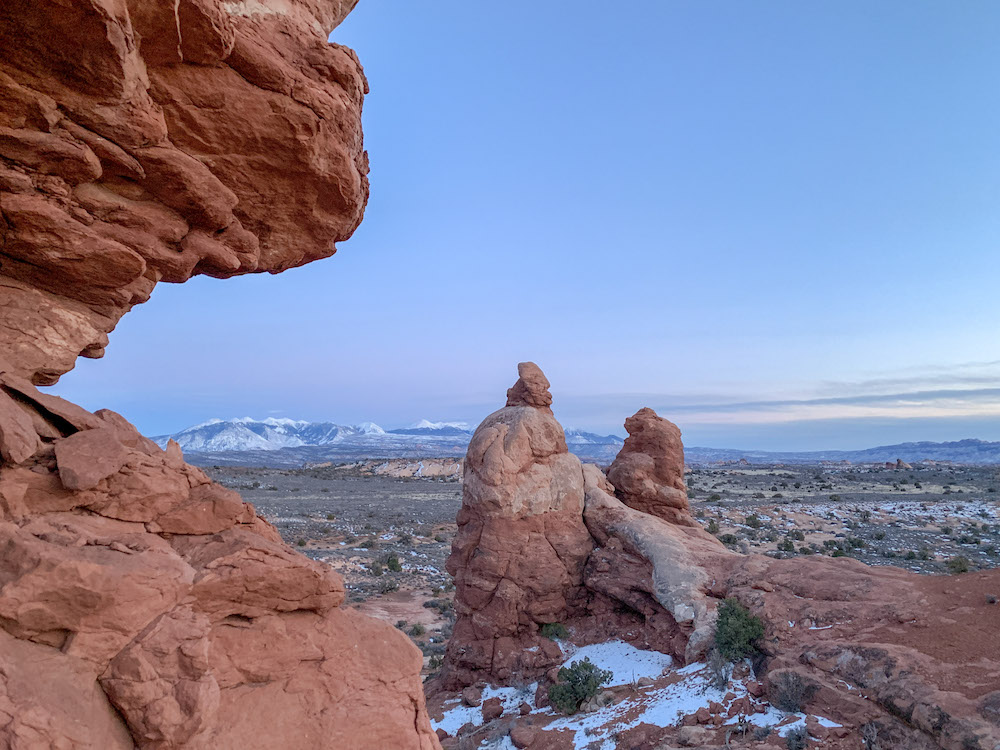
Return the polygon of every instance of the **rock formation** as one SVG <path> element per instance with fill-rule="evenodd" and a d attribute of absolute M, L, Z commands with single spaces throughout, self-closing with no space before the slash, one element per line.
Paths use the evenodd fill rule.
<path fill-rule="evenodd" d="M 623 447 L 609 468 L 607 478 L 615 488 L 617 497 L 628 506 L 644 513 L 659 517 L 670 523 L 685 525 L 697 525 L 690 513 L 684 478 L 684 454 L 680 430 L 671 422 L 658 416 L 652 409 L 644 408 L 625 421 L 625 427 L 629 435 Z"/>
<path fill-rule="evenodd" d="M 562 428 L 552 415 L 548 381 L 534 363 L 521 363 L 518 382 L 508 391 L 507 406 L 485 418 L 470 442 L 464 472 L 463 503 L 458 516 L 458 530 L 447 566 L 456 583 L 455 607 L 458 615 L 450 652 L 450 680 L 456 684 L 468 684 L 484 673 L 504 681 L 546 670 L 559 658 L 559 649 L 550 639 L 541 637 L 538 629 L 544 624 L 565 621 L 570 614 L 582 612 L 584 564 L 590 551 L 590 536 L 583 523 L 584 483 L 579 459 L 569 453 Z"/>
<path fill-rule="evenodd" d="M 418 650 L 394 628 L 339 608 L 345 593 L 339 576 L 294 552 L 239 498 L 184 462 L 176 443 L 162 451 L 112 411 L 89 412 L 39 390 L 73 367 L 77 356 L 99 357 L 117 320 L 161 281 L 180 282 L 201 273 L 224 277 L 245 272 L 278 271 L 330 255 L 360 222 L 367 197 L 367 164 L 359 122 L 366 80 L 354 52 L 327 42 L 327 35 L 355 5 L 351 0 L 73 0 L 10 0 L 0 11 L 0 320 L 0 746 L 14 748 L 413 748 L 439 747 L 425 714 Z"/>
<path fill-rule="evenodd" d="M 682 561 L 686 556 L 673 540 L 679 535 L 712 555 L 732 556 L 716 539 L 701 530 L 688 511 L 682 480 L 683 458 L 677 428 L 647 408 L 628 421 L 631 436 L 612 468 L 624 486 L 622 497 L 644 507 L 655 508 L 675 522 L 635 510 L 615 497 L 615 489 L 595 465 L 583 465 L 567 448 L 563 431 L 551 412 L 549 383 L 536 364 L 520 363 L 518 381 L 508 391 L 507 405 L 484 420 L 472 437 L 465 464 L 463 503 L 448 569 L 455 578 L 457 619 L 446 659 L 446 685 L 467 685 L 485 677 L 502 684 L 537 677 L 559 661 L 561 652 L 553 641 L 539 633 L 545 623 L 571 623 L 589 631 L 594 639 L 607 632 L 640 631 L 642 640 L 683 656 L 694 631 L 700 631 L 691 643 L 705 645 L 713 614 L 701 590 L 708 584 L 702 571 Z"/>
<path fill-rule="evenodd" d="M 796 673 L 809 688 L 808 707 L 848 728 L 825 741 L 824 748 L 857 748 L 863 733 L 880 741 L 869 747 L 962 750 L 996 750 L 1000 745 L 1000 645 L 994 592 L 1000 591 L 1000 570 L 944 578 L 918 575 L 890 567 L 872 568 L 849 558 L 804 557 L 784 560 L 730 552 L 699 526 L 689 513 L 683 482 L 683 450 L 677 428 L 645 408 L 625 422 L 630 437 L 605 477 L 597 467 L 560 459 L 560 492 L 554 492 L 550 463 L 563 453 L 560 428 L 551 415 L 548 383 L 535 365 L 520 365 L 521 377 L 509 394 L 508 406 L 487 418 L 477 431 L 468 455 L 460 529 L 448 567 L 458 582 L 455 603 L 458 619 L 447 653 L 442 688 L 484 682 L 511 683 L 546 677 L 544 670 L 562 659 L 537 636 L 537 625 L 550 619 L 565 624 L 577 644 L 619 638 L 663 651 L 686 663 L 704 658 L 712 643 L 718 602 L 734 597 L 762 618 L 767 628 L 758 667 L 768 691 L 780 690 L 783 674 Z M 564 581 L 564 598 L 551 589 L 556 580 Z M 483 539 L 483 530 L 510 543 Z M 551 575 L 539 586 L 539 570 Z"/>

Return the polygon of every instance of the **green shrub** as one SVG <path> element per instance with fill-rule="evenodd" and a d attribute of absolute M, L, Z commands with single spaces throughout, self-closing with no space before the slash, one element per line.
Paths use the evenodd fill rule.
<path fill-rule="evenodd" d="M 949 573 L 954 574 L 959 574 L 969 572 L 970 566 L 968 558 L 961 556 L 957 556 L 950 559 L 946 562 L 946 567 Z"/>
<path fill-rule="evenodd" d="M 597 695 L 601 685 L 605 684 L 613 678 L 613 672 L 606 670 L 602 670 L 595 666 L 587 657 L 583 660 L 574 662 L 568 668 L 564 667 L 559 670 L 557 683 L 551 686 L 548 691 L 549 700 L 556 709 L 566 714 L 573 714 L 578 711 L 582 703 Z"/>
<path fill-rule="evenodd" d="M 745 523 L 749 528 L 757 529 L 761 528 L 763 524 L 759 518 L 756 514 L 750 514 L 745 518 Z"/>
<path fill-rule="evenodd" d="M 383 575 L 384 571 L 381 562 L 376 560 L 372 562 L 369 566 L 369 570 L 372 575 L 377 577 Z"/>
<path fill-rule="evenodd" d="M 402 567 L 398 557 L 394 554 L 388 556 L 385 561 L 385 564 L 389 571 L 396 572 L 402 572 Z"/>
<path fill-rule="evenodd" d="M 732 546 L 738 544 L 739 540 L 737 536 L 731 533 L 727 533 L 718 538 L 723 544 Z"/>
<path fill-rule="evenodd" d="M 427 629 L 420 623 L 416 623 L 410 628 L 409 635 L 416 637 L 424 635 Z"/>
<path fill-rule="evenodd" d="M 543 637 L 553 640 L 565 639 L 569 637 L 569 633 L 566 627 L 561 623 L 546 623 L 541 626 L 540 632 Z"/>
<path fill-rule="evenodd" d="M 714 493 L 709 496 L 709 501 L 714 501 L 712 502 L 720 501 L 722 496 L 717 493 Z"/>
<path fill-rule="evenodd" d="M 721 655 L 726 659 L 733 662 L 746 657 L 751 657 L 759 651 L 758 644 L 764 635 L 764 625 L 761 619 L 753 615 L 735 599 L 729 597 L 719 605 L 715 636 L 715 645 Z"/>

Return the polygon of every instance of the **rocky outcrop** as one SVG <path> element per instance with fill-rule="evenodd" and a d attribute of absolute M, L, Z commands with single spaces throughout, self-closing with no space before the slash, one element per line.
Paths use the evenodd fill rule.
<path fill-rule="evenodd" d="M 643 408 L 624 422 L 629 436 L 608 471 L 608 479 L 615 488 L 616 495 L 624 504 L 643 513 L 659 517 L 670 523 L 691 526 L 697 525 L 690 513 L 684 478 L 684 454 L 680 430 L 671 422 L 658 416 L 652 409 Z"/>
<path fill-rule="evenodd" d="M 596 466 L 583 464 L 567 450 L 563 430 L 552 414 L 548 379 L 534 363 L 518 365 L 519 380 L 508 391 L 507 405 L 485 419 L 473 436 L 465 464 L 463 502 L 448 569 L 455 578 L 457 619 L 446 657 L 445 684 L 454 687 L 485 679 L 506 684 L 537 677 L 559 661 L 561 652 L 553 641 L 539 632 L 543 624 L 569 624 L 597 640 L 604 632 L 633 632 L 634 638 L 684 657 L 689 648 L 704 649 L 715 611 L 705 593 L 711 582 L 695 564 L 681 564 L 683 538 L 709 555 L 732 557 L 716 539 L 702 531 L 687 511 L 686 495 L 682 504 L 673 497 L 677 455 L 681 455 L 677 477 L 683 474 L 683 457 L 664 436 L 677 429 L 647 408 L 626 423 L 638 438 L 627 444 L 614 465 L 628 488 L 627 498 L 661 498 L 670 503 L 672 522 L 630 508 L 615 496 L 615 489 Z"/>
<path fill-rule="evenodd" d="M 629 439 L 606 476 L 594 465 L 567 465 L 561 486 L 572 488 L 556 503 L 551 481 L 533 482 L 551 456 L 560 455 L 558 424 L 551 417 L 548 383 L 534 365 L 522 365 L 519 383 L 509 391 L 509 406 L 490 416 L 477 431 L 466 465 L 467 477 L 459 534 L 448 566 L 459 582 L 455 602 L 458 620 L 446 657 L 444 688 L 481 681 L 515 683 L 544 676 L 544 666 L 560 658 L 534 635 L 537 624 L 552 616 L 565 625 L 576 644 L 620 638 L 669 653 L 684 663 L 702 659 L 712 644 L 719 601 L 733 596 L 761 618 L 767 627 L 755 665 L 764 681 L 760 689 L 777 699 L 790 678 L 807 688 L 799 698 L 806 709 L 842 725 L 834 735 L 815 725 L 811 730 L 825 737 L 824 748 L 855 748 L 864 737 L 868 747 L 899 747 L 956 750 L 996 750 L 1000 745 L 1000 641 L 996 637 L 995 591 L 1000 590 L 1000 571 L 984 571 L 953 577 L 922 576 L 891 567 L 872 568 L 849 558 L 802 557 L 788 560 L 729 552 L 691 518 L 683 488 L 683 454 L 678 429 L 646 408 L 626 421 Z M 545 535 L 547 514 L 556 512 L 563 539 L 573 538 L 572 567 L 555 566 L 547 556 L 554 547 Z M 562 600 L 548 587 L 534 585 L 538 570 L 557 571 L 572 597 Z M 480 528 L 514 540 L 507 549 L 493 540 L 475 548 Z M 543 424 L 548 440 L 529 440 L 526 424 Z M 499 427 L 519 424 L 519 441 Z M 512 653 L 514 643 L 532 653 L 529 660 Z M 537 445 L 537 452 L 513 449 L 514 444 Z M 589 537 L 578 534 L 581 518 Z M 582 583 L 575 573 L 583 558 Z M 522 529 L 540 529 L 530 539 Z"/>
<path fill-rule="evenodd" d="M 572 614 L 584 611 L 583 568 L 591 549 L 590 535 L 583 521 L 584 483 L 580 460 L 568 452 L 562 428 L 552 414 L 548 381 L 534 363 L 521 363 L 518 382 L 508 391 L 507 406 L 485 418 L 472 437 L 465 464 L 462 508 L 458 516 L 458 530 L 447 566 L 456 583 L 455 607 L 458 617 L 448 651 L 448 680 L 453 684 L 470 684 L 483 674 L 504 682 L 546 670 L 559 659 L 559 647 L 539 633 L 541 625 L 564 621 Z"/>
<path fill-rule="evenodd" d="M 181 282 L 198 273 L 221 277 L 250 272 L 275 272 L 333 254 L 334 242 L 348 238 L 361 220 L 369 186 L 359 118 L 367 83 L 354 53 L 325 39 L 356 3 L 349 0 L 268 0 L 224 3 L 219 0 L 85 0 L 72 2 L 13 0 L 0 7 L 0 46 L 9 51 L 0 62 L 0 350 L 9 371 L 37 385 L 52 383 L 81 356 L 100 357 L 117 320 L 132 306 L 147 299 L 158 281 Z"/>
<path fill-rule="evenodd" d="M 360 222 L 367 196 L 367 165 L 359 123 L 366 81 L 354 52 L 325 40 L 354 4 L 351 0 L 149 0 L 80 0 L 73 2 L 13 0 L 0 8 L 0 129 L 0 744 L 12 748 L 270 748 L 274 746 L 435 749 L 419 679 L 422 655 L 395 629 L 342 608 L 344 584 L 330 569 L 290 550 L 253 508 L 185 462 L 176 443 L 162 451 L 113 411 L 89 412 L 39 390 L 73 367 L 77 356 L 99 357 L 117 320 L 161 281 L 180 282 L 197 273 L 219 276 L 284 269 L 327 256 Z"/>

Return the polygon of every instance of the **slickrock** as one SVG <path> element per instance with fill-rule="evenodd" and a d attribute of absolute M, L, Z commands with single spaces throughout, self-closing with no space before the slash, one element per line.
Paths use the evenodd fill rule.
<path fill-rule="evenodd" d="M 369 187 L 359 118 L 367 83 L 355 53 L 326 39 L 356 3 L 352 0 L 80 0 L 72 2 L 13 0 L 0 8 L 0 110 L 0 744 L 11 748 L 243 750 L 277 747 L 430 750 L 440 747 L 428 721 L 420 679 L 421 654 L 397 629 L 343 609 L 344 582 L 326 566 L 295 553 L 239 496 L 185 463 L 176 443 L 161 450 L 113 411 L 89 412 L 35 387 L 53 383 L 81 357 L 100 357 L 119 318 L 163 281 L 282 270 L 330 255 L 361 221 Z"/>

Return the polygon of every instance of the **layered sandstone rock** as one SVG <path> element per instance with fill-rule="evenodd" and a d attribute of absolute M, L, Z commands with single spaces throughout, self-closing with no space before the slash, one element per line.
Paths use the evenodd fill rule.
<path fill-rule="evenodd" d="M 110 331 L 131 306 L 147 299 L 158 281 L 182 282 L 196 273 L 224 277 L 247 272 L 278 271 L 334 253 L 334 242 L 348 238 L 361 220 L 369 186 L 359 118 L 367 83 L 353 51 L 326 42 L 326 37 L 356 3 L 349 0 L 267 0 L 251 2 L 176 0 L 10 0 L 0 10 L 0 150 L 0 350 L 11 371 L 37 385 L 52 383 L 81 356 L 101 357 Z"/>
<path fill-rule="evenodd" d="M 454 687 L 484 679 L 507 684 L 537 677 L 559 661 L 560 651 L 553 641 L 540 635 L 541 625 L 565 622 L 585 638 L 598 639 L 602 634 L 632 632 L 634 639 L 684 657 L 704 653 L 714 616 L 714 605 L 706 593 L 712 583 L 682 545 L 690 544 L 708 556 L 733 557 L 716 539 L 699 528 L 682 503 L 674 502 L 675 477 L 683 477 L 683 460 L 670 442 L 657 437 L 673 426 L 646 408 L 627 424 L 640 437 L 626 445 L 616 462 L 618 476 L 636 497 L 668 498 L 672 504 L 671 522 L 630 508 L 615 496 L 615 488 L 595 465 L 583 465 L 567 450 L 563 430 L 552 414 L 548 379 L 534 363 L 520 363 L 518 380 L 508 392 L 507 406 L 486 418 L 475 432 L 466 458 L 462 508 L 448 569 L 455 577 L 457 619 L 446 657 L 445 683 Z"/>
<path fill-rule="evenodd" d="M 540 619 L 558 616 L 578 643 L 619 638 L 670 653 L 683 663 L 703 658 L 711 646 L 718 601 L 733 596 L 762 618 L 767 627 L 756 666 L 764 680 L 764 690 L 776 695 L 791 672 L 809 687 L 805 709 L 843 725 L 834 735 L 812 726 L 832 750 L 856 748 L 864 737 L 871 747 L 961 750 L 996 750 L 1000 745 L 1000 639 L 996 639 L 995 591 L 1000 590 L 1000 571 L 986 571 L 945 578 L 919 575 L 893 568 L 871 568 L 849 558 L 804 557 L 786 560 L 732 553 L 699 527 L 689 513 L 683 490 L 683 458 L 678 429 L 646 408 L 625 422 L 631 437 L 605 477 L 596 466 L 567 465 L 563 502 L 555 502 L 551 482 L 534 482 L 550 456 L 561 455 L 559 426 L 551 417 L 548 383 L 534 365 L 522 365 L 519 383 L 508 392 L 511 405 L 488 418 L 477 432 L 469 456 L 460 530 L 449 566 L 460 585 L 456 592 L 457 625 L 446 656 L 446 687 L 483 681 L 508 683 L 545 676 L 541 668 L 559 657 L 533 634 Z M 545 529 L 546 516 L 552 512 L 576 543 L 570 569 L 554 565 L 547 556 L 554 548 L 540 530 L 530 540 L 521 529 Z M 543 423 L 546 440 L 519 439 L 540 451 L 514 450 L 520 430 L 507 439 L 506 427 L 526 419 Z M 559 572 L 573 596 L 565 605 L 549 587 L 533 585 L 539 568 Z M 508 546 L 491 540 L 475 548 L 483 528 L 516 541 Z M 531 658 L 517 657 L 511 644 L 530 650 Z M 585 559 L 581 586 L 575 575 L 581 556 Z M 590 536 L 578 534 L 580 517 Z M 578 494 L 581 481 L 584 501 L 581 514 Z"/>
<path fill-rule="evenodd" d="M 485 418 L 472 437 L 465 464 L 463 500 L 448 568 L 456 583 L 455 607 L 458 616 L 448 653 L 448 679 L 455 684 L 469 684 L 485 674 L 503 682 L 537 673 L 555 664 L 560 652 L 552 641 L 539 635 L 540 625 L 564 621 L 571 613 L 583 611 L 583 567 L 591 548 L 590 536 L 583 522 L 584 486 L 580 461 L 568 451 L 562 428 L 552 415 L 548 381 L 534 363 L 521 363 L 518 382 L 508 391 L 507 406 Z"/>
<path fill-rule="evenodd" d="M 14 748 L 402 748 L 438 748 L 425 713 L 418 650 L 395 629 L 340 608 L 345 592 L 339 576 L 289 549 L 251 507 L 184 461 L 175 443 L 162 451 L 112 411 L 89 412 L 36 389 L 71 369 L 77 356 L 99 357 L 117 320 L 161 281 L 179 282 L 200 273 L 223 277 L 245 272 L 276 271 L 330 255 L 360 222 L 368 192 L 359 116 L 367 83 L 354 53 L 325 40 L 354 4 L 351 0 L 77 0 L 70 2 L 11 0 L 0 11 L 0 289 L 0 746 Z"/>
<path fill-rule="evenodd" d="M 617 497 L 628 506 L 644 513 L 660 517 L 670 523 L 692 526 L 697 525 L 690 513 L 684 478 L 684 454 L 680 430 L 671 422 L 660 417 L 651 408 L 643 408 L 624 422 L 629 436 L 608 471 L 608 479 L 615 488 Z"/>

